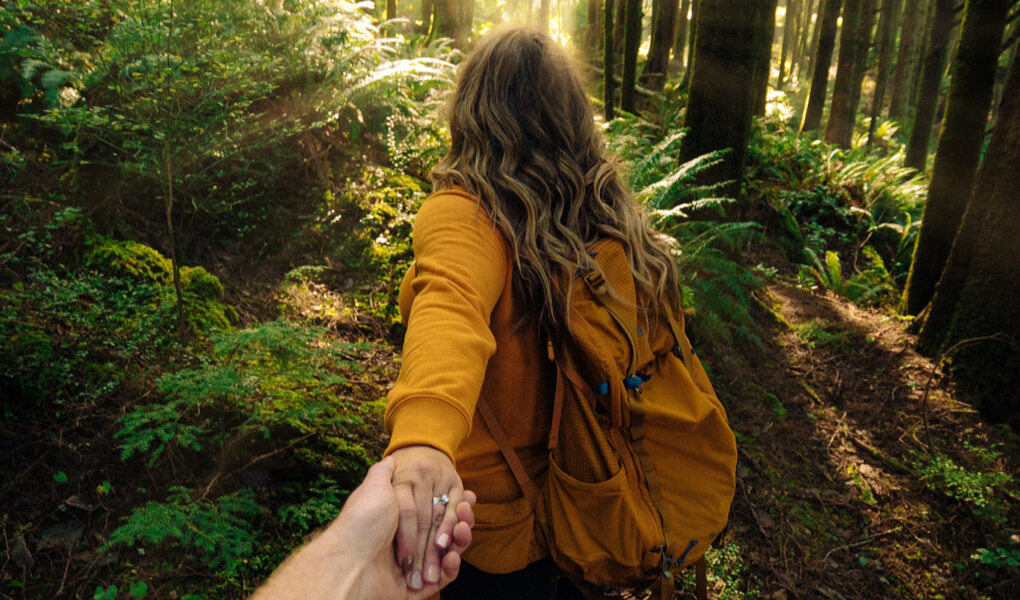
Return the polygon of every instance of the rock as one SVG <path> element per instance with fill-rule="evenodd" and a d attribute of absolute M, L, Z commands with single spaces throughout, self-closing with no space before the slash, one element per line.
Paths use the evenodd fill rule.
<path fill-rule="evenodd" d="M 94 506 L 90 501 L 88 495 L 84 494 L 76 494 L 64 500 L 64 504 L 70 507 L 85 510 L 90 510 Z"/>
<path fill-rule="evenodd" d="M 81 541 L 84 531 L 84 527 L 78 523 L 73 521 L 69 521 L 41 531 L 38 535 L 37 551 L 41 551 L 54 548 L 62 548 L 70 550 Z"/>
<path fill-rule="evenodd" d="M 11 561 L 17 566 L 23 569 L 30 569 L 34 564 L 34 559 L 31 554 L 26 543 L 23 535 L 19 535 L 10 543 L 9 556 Z"/>

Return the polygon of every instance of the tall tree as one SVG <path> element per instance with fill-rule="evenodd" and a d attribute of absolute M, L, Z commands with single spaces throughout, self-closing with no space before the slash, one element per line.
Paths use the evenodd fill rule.
<path fill-rule="evenodd" d="M 473 8 L 474 0 L 433 0 L 434 10 L 435 29 L 439 36 L 453 38 L 455 48 L 464 48 L 470 35 L 473 16 Z"/>
<path fill-rule="evenodd" d="M 625 30 L 627 3 L 627 0 L 617 0 L 616 5 L 614 32 L 614 52 L 618 55 L 622 54 L 625 36 Z"/>
<path fill-rule="evenodd" d="M 878 121 L 880 120 L 886 91 L 894 42 L 895 26 L 898 20 L 900 0 L 882 0 L 882 9 L 879 28 L 878 43 L 879 61 L 877 67 L 875 88 L 870 115 L 869 133 L 867 142 L 869 146 L 873 144 Z"/>
<path fill-rule="evenodd" d="M 905 293 L 905 309 L 910 314 L 917 314 L 931 299 L 960 225 L 978 164 L 993 93 L 995 75 L 1009 0 L 967 0 L 953 67 L 949 93 L 923 217 Z"/>
<path fill-rule="evenodd" d="M 889 119 L 899 119 L 904 116 L 907 103 L 908 92 L 911 88 L 910 81 L 910 76 L 913 72 L 914 56 L 918 38 L 917 31 L 922 20 L 926 0 L 906 0 L 900 38 L 900 43 L 893 80 L 889 108 Z"/>
<path fill-rule="evenodd" d="M 551 0 L 540 0 L 539 11 L 537 17 L 537 26 L 539 30 L 545 33 L 548 33 L 551 7 L 550 8 Z"/>
<path fill-rule="evenodd" d="M 819 37 L 816 55 L 813 66 L 813 72 L 808 100 L 805 106 L 800 129 L 803 132 L 819 129 L 828 88 L 828 77 L 834 51 L 840 11 L 842 6 L 842 0 L 824 0 L 818 25 Z"/>
<path fill-rule="evenodd" d="M 866 0 L 847 0 L 844 5 L 837 71 L 825 136 L 826 141 L 837 144 L 844 148 L 849 148 L 851 144 L 855 114 L 853 103 L 854 87 L 854 80 L 856 76 L 862 20 L 862 11 Z"/>
<path fill-rule="evenodd" d="M 626 4 L 626 17 L 620 108 L 626 112 L 636 113 L 636 91 L 637 59 L 641 43 L 643 14 L 642 13 L 642 0 L 620 0 Z"/>
<path fill-rule="evenodd" d="M 863 81 L 869 64 L 868 57 L 872 44 L 872 35 L 874 27 L 876 14 L 875 10 L 876 0 L 863 0 L 861 8 L 861 18 L 858 33 L 855 37 L 856 47 L 856 53 L 854 59 L 854 67 L 851 91 L 851 98 L 850 109 L 852 116 L 850 123 L 851 139 L 855 119 L 858 112 L 862 90 Z"/>
<path fill-rule="evenodd" d="M 1020 339 L 1020 274 L 1020 211 L 1016 208 L 1020 194 L 1020 63 L 1013 61 L 999 114 L 963 220 L 918 340 L 918 349 L 929 355 L 941 355 L 960 343 L 951 358 L 959 394 L 976 405 L 985 417 L 995 422 L 1015 420 L 1020 409 L 1020 351 L 1017 346 Z M 987 338 L 997 333 L 1012 337 L 1012 343 Z"/>
<path fill-rule="evenodd" d="M 930 139 L 937 107 L 940 83 L 945 67 L 945 63 L 952 26 L 954 9 L 953 0 L 934 0 L 934 15 L 924 55 L 923 65 L 917 97 L 915 118 L 907 146 L 905 165 L 922 172 L 925 168 Z"/>
<path fill-rule="evenodd" d="M 797 42 L 797 31 L 800 8 L 798 0 L 787 0 L 784 14 L 783 25 L 783 39 L 777 79 L 777 89 L 783 89 L 786 74 L 786 64 L 788 56 L 793 54 L 793 47 L 795 47 Z M 795 60 L 791 60 L 791 71 Z"/>
<path fill-rule="evenodd" d="M 794 54 L 791 60 L 790 75 L 791 79 L 796 68 L 798 81 L 803 81 L 806 70 L 804 63 L 805 57 L 810 55 L 813 48 L 811 44 L 812 36 L 812 18 L 814 14 L 814 0 L 806 0 L 802 5 L 802 9 L 801 14 L 798 20 L 798 38 Z"/>
<path fill-rule="evenodd" d="M 754 91 L 753 115 L 760 116 L 765 114 L 767 98 L 768 84 L 771 66 L 772 48 L 775 36 L 775 26 L 778 0 L 767 0 L 767 6 L 752 5 L 744 9 L 751 11 L 756 21 L 753 28 L 755 39 L 756 49 L 752 71 Z"/>
<path fill-rule="evenodd" d="M 642 79 L 643 85 L 653 90 L 661 90 L 665 81 L 671 50 L 674 40 L 674 32 L 679 0 L 653 0 L 653 8 L 650 37 L 650 44 Z"/>
<path fill-rule="evenodd" d="M 682 89 L 689 89 L 690 87 L 695 59 L 695 47 L 697 43 L 699 17 L 701 4 L 704 0 L 691 0 L 691 11 L 690 30 L 688 42 L 688 49 L 687 53 L 688 59 L 683 81 L 681 85 Z"/>
<path fill-rule="evenodd" d="M 587 0 L 586 42 L 589 50 L 593 51 L 599 47 L 602 39 L 601 22 L 601 3 L 597 0 Z"/>
<path fill-rule="evenodd" d="M 386 20 L 392 20 L 397 18 L 397 0 L 386 0 Z"/>
<path fill-rule="evenodd" d="M 614 0 L 605 0 L 603 13 L 604 21 L 603 27 L 604 39 L 603 47 L 604 89 L 604 118 L 607 123 L 615 118 L 614 105 L 614 65 L 615 61 L 614 42 Z"/>
<path fill-rule="evenodd" d="M 674 59 L 684 68 L 688 66 L 687 56 L 688 48 L 687 49 L 688 16 L 691 6 L 691 0 L 682 0 L 677 20 L 676 33 L 673 54 Z"/>
<path fill-rule="evenodd" d="M 737 197 L 741 188 L 755 96 L 751 72 L 760 48 L 759 40 L 762 32 L 755 31 L 755 27 L 765 27 L 774 14 L 768 11 L 775 6 L 770 0 L 699 0 L 693 67 L 685 123 L 688 133 L 683 139 L 680 160 L 685 161 L 713 151 L 731 149 L 723 161 L 705 173 L 705 179 L 717 182 L 732 181 L 727 192 Z"/>

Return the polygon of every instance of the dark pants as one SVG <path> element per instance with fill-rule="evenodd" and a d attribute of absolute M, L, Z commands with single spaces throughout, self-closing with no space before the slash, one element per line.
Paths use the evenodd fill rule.
<path fill-rule="evenodd" d="M 520 570 L 504 574 L 493 574 L 482 571 L 465 562 L 461 563 L 460 572 L 456 580 L 441 592 L 441 600 L 585 600 L 585 596 L 567 578 L 563 577 L 551 559 L 546 558 L 535 562 Z"/>

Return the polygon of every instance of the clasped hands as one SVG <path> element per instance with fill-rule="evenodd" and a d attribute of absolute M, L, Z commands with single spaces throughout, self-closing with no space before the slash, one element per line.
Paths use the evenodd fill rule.
<path fill-rule="evenodd" d="M 465 491 L 451 461 L 444 453 L 427 446 L 414 446 L 397 450 L 370 469 L 363 483 L 351 494 L 339 516 L 316 538 L 290 556 L 249 600 L 415 600 L 431 597 L 459 574 L 462 552 L 471 543 L 471 529 L 474 524 L 472 509 L 476 499 L 473 492 Z"/>

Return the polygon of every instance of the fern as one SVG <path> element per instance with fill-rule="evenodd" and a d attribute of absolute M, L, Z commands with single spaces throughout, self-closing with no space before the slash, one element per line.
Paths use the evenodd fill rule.
<path fill-rule="evenodd" d="M 135 546 L 157 546 L 169 540 L 178 542 L 191 554 L 215 568 L 220 566 L 226 574 L 234 574 L 243 559 L 252 553 L 256 539 L 254 526 L 247 520 L 259 514 L 261 509 L 250 490 L 245 489 L 223 496 L 213 501 L 191 501 L 191 491 L 183 487 L 172 487 L 167 502 L 150 501 L 144 507 L 136 508 L 123 524 L 111 533 L 109 541 L 103 546 L 104 550 L 118 545 Z"/>

